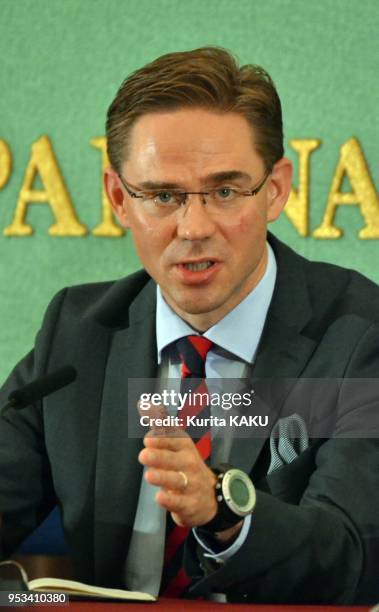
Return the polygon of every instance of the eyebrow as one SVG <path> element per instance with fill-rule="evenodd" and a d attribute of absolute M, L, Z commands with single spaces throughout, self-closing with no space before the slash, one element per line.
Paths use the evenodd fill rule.
<path fill-rule="evenodd" d="M 240 179 L 244 179 L 251 180 L 251 176 L 248 173 L 237 170 L 231 170 L 229 171 L 224 171 L 211 174 L 207 177 L 207 181 L 208 180 L 215 183 L 224 181 Z"/>
<path fill-rule="evenodd" d="M 180 189 L 180 186 L 176 183 L 169 182 L 165 181 L 144 181 L 140 183 L 139 182 L 139 187 L 144 190 L 150 191 L 162 189 Z"/>
<path fill-rule="evenodd" d="M 220 182 L 239 179 L 250 180 L 251 182 L 251 177 L 248 173 L 237 170 L 227 170 L 229 171 L 224 171 L 213 173 L 207 176 L 204 182 L 207 183 L 211 183 L 215 184 Z M 178 183 L 163 181 L 145 181 L 140 183 L 140 188 L 144 190 L 150 191 L 162 189 L 183 189 Z"/>

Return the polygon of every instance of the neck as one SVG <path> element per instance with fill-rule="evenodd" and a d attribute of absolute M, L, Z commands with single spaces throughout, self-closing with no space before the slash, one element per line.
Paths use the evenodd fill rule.
<path fill-rule="evenodd" d="M 204 333 L 222 319 L 240 303 L 258 284 L 264 275 L 267 268 L 268 256 L 268 250 L 266 245 L 261 259 L 258 265 L 250 276 L 244 281 L 243 286 L 239 286 L 226 302 L 220 306 L 208 312 L 198 313 L 189 313 L 179 308 L 168 299 L 164 296 L 167 302 L 174 311 L 196 331 Z"/>

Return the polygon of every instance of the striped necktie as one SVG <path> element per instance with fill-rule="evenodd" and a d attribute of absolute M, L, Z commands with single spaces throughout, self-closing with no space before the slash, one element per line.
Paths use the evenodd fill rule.
<path fill-rule="evenodd" d="M 185 423 L 190 415 L 201 418 L 210 416 L 208 397 L 208 391 L 205 381 L 205 363 L 207 355 L 213 344 L 210 340 L 201 336 L 192 335 L 179 339 L 176 344 L 182 362 L 181 373 L 181 393 L 188 393 L 190 397 L 195 394 L 201 399 L 197 401 L 190 401 L 185 404 L 180 414 Z M 190 530 L 189 528 L 177 526 L 172 520 L 168 512 L 167 519 L 165 554 L 161 587 L 161 595 L 165 597 L 180 597 L 185 593 L 192 580 L 185 574 L 182 563 L 184 544 Z M 209 427 L 193 427 L 186 430 L 193 439 L 200 454 L 204 461 L 209 460 L 211 453 L 211 431 Z"/>

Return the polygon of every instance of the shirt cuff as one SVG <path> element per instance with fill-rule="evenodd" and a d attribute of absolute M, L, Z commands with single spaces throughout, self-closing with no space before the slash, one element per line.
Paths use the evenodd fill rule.
<path fill-rule="evenodd" d="M 205 543 L 198 534 L 196 528 L 192 530 L 195 538 L 200 545 L 205 551 L 204 556 L 217 560 L 219 562 L 224 562 L 231 558 L 240 548 L 246 540 L 247 535 L 250 528 L 252 515 L 250 514 L 243 519 L 243 524 L 236 540 L 227 548 L 221 551 L 216 553 L 210 548 L 209 543 Z"/>

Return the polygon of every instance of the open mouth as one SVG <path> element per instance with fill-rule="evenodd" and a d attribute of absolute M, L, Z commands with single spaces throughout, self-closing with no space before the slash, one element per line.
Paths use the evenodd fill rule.
<path fill-rule="evenodd" d="M 214 265 L 215 262 L 209 260 L 207 261 L 191 263 L 186 263 L 182 264 L 187 270 L 194 271 L 194 272 L 203 271 L 209 268 Z"/>

